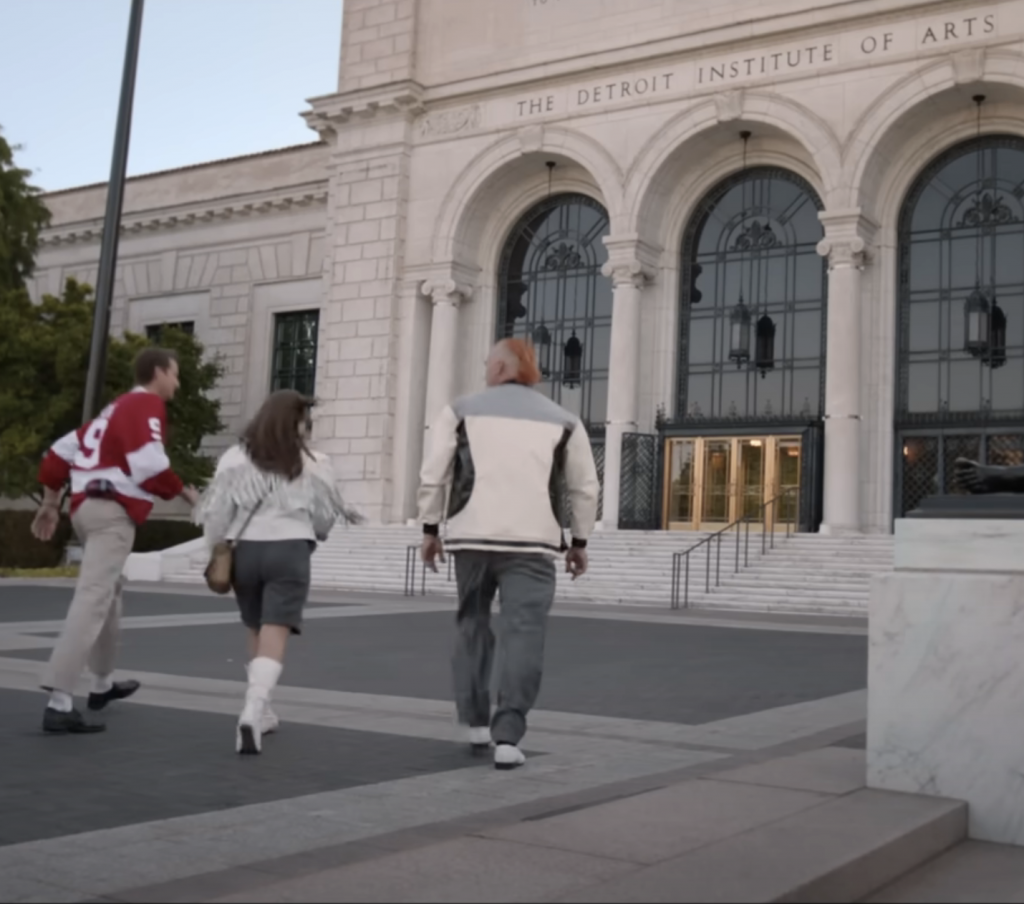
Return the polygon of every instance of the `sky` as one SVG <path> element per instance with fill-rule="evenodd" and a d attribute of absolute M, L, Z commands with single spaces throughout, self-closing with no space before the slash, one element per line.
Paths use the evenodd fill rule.
<path fill-rule="evenodd" d="M 343 0 L 145 0 L 128 165 L 128 176 L 314 141 L 317 136 L 300 117 L 308 98 L 336 92 Z M 50 191 L 109 180 L 131 0 L 0 0 L 0 126 L 8 143 L 22 146 L 15 163 L 34 172 L 33 184 Z"/>

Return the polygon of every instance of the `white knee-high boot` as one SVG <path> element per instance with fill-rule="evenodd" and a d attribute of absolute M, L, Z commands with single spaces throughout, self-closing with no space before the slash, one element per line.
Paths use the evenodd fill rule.
<path fill-rule="evenodd" d="M 261 752 L 262 722 L 266 704 L 273 689 L 279 680 L 282 670 L 282 664 L 268 657 L 258 657 L 249 664 L 249 681 L 245 703 L 238 725 L 236 739 L 236 751 L 243 754 L 257 754 Z"/>
<path fill-rule="evenodd" d="M 262 718 L 260 727 L 262 735 L 266 735 L 277 731 L 279 727 L 279 719 L 271 708 L 270 701 L 271 693 L 264 704 Z M 247 680 L 249 675 L 249 671 L 251 663 L 247 663 L 245 668 Z"/>

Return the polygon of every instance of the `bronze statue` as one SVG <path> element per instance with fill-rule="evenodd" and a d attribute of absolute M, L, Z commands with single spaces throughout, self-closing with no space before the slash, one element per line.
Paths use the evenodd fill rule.
<path fill-rule="evenodd" d="M 1013 493 L 1024 494 L 1024 466 L 1011 466 L 1007 467 L 983 465 L 965 458 L 958 458 L 955 463 L 954 483 L 957 488 L 973 494 Z"/>

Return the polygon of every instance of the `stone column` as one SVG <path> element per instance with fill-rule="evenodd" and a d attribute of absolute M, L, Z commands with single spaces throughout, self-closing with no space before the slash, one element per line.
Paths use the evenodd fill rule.
<path fill-rule="evenodd" d="M 422 291 L 433 303 L 429 349 L 425 411 L 425 425 L 427 430 L 446 404 L 453 400 L 456 389 L 456 364 L 459 316 L 457 312 L 462 301 L 471 295 L 471 290 L 450 279 L 436 280 L 423 283 Z"/>
<path fill-rule="evenodd" d="M 613 282 L 613 306 L 608 387 L 601 527 L 613 530 L 618 528 L 623 434 L 637 431 L 639 416 L 639 384 L 641 317 L 641 292 L 647 278 L 647 272 L 638 260 L 605 263 L 602 273 Z"/>
<path fill-rule="evenodd" d="M 868 257 L 866 240 L 857 233 L 856 225 L 832 221 L 831 228 L 827 214 L 821 214 L 826 226 L 826 238 L 817 245 L 818 254 L 828 259 L 828 312 L 826 358 L 823 519 L 820 533 L 838 535 L 860 533 L 862 525 L 861 506 L 862 484 L 861 453 L 862 434 L 861 373 L 861 346 L 862 274 Z"/>

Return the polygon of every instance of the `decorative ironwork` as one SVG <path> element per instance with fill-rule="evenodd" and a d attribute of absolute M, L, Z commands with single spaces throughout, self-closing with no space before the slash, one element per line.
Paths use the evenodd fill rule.
<path fill-rule="evenodd" d="M 912 509 L 924 495 L 949 488 L 947 452 L 967 434 L 977 433 L 969 448 L 984 454 L 989 434 L 1003 435 L 1024 424 L 1024 207 L 1014 191 L 1024 184 L 1024 139 L 1012 136 L 985 136 L 956 145 L 938 156 L 916 179 L 901 210 L 898 228 L 898 306 L 896 430 L 904 439 L 897 447 L 894 509 L 898 516 Z"/>
<path fill-rule="evenodd" d="M 903 461 L 900 515 L 904 515 L 917 508 L 923 499 L 940 492 L 939 469 L 940 454 L 939 445 L 939 437 L 929 437 L 906 437 L 903 441 L 901 456 Z"/>
<path fill-rule="evenodd" d="M 650 434 L 626 433 L 622 438 L 619 514 L 619 528 L 633 530 L 654 530 L 660 528 L 660 490 L 662 475 L 661 461 L 662 443 L 659 436 Z"/>
<path fill-rule="evenodd" d="M 760 220 L 755 220 L 746 226 L 736 239 L 731 250 L 746 251 L 771 249 L 778 245 L 778 238 L 770 224 L 762 224 Z"/>
<path fill-rule="evenodd" d="M 578 268 L 582 263 L 582 258 L 572 245 L 563 242 L 555 248 L 545 261 L 545 268 L 549 270 L 554 270 L 565 271 Z"/>
<path fill-rule="evenodd" d="M 701 202 L 685 232 L 682 251 L 679 359 L 676 419 L 684 423 L 694 419 L 719 420 L 727 416 L 741 423 L 756 423 L 767 409 L 780 419 L 802 418 L 805 401 L 816 418 L 823 414 L 827 317 L 826 263 L 816 252 L 824 231 L 817 215 L 824 207 L 812 188 L 797 175 L 778 168 L 751 167 L 718 184 Z M 749 319 L 745 323 L 736 301 L 741 297 Z"/>
<path fill-rule="evenodd" d="M 314 396 L 317 358 L 319 311 L 308 311 L 283 313 L 275 315 L 275 322 L 271 390 L 292 389 L 310 397 Z"/>
<path fill-rule="evenodd" d="M 510 232 L 500 263 L 496 338 L 516 336 L 535 340 L 543 379 L 538 389 L 580 416 L 592 434 L 602 430 L 606 419 L 612 312 L 612 286 L 600 270 L 609 257 L 603 239 L 609 232 L 608 214 L 598 202 L 581 194 L 560 194 L 547 198 L 527 211 Z"/>
<path fill-rule="evenodd" d="M 983 193 L 974 204 L 964 212 L 960 222 L 960 226 L 976 228 L 980 226 L 1001 225 L 1012 223 L 1018 220 L 1009 206 L 998 196 L 991 193 Z"/>

